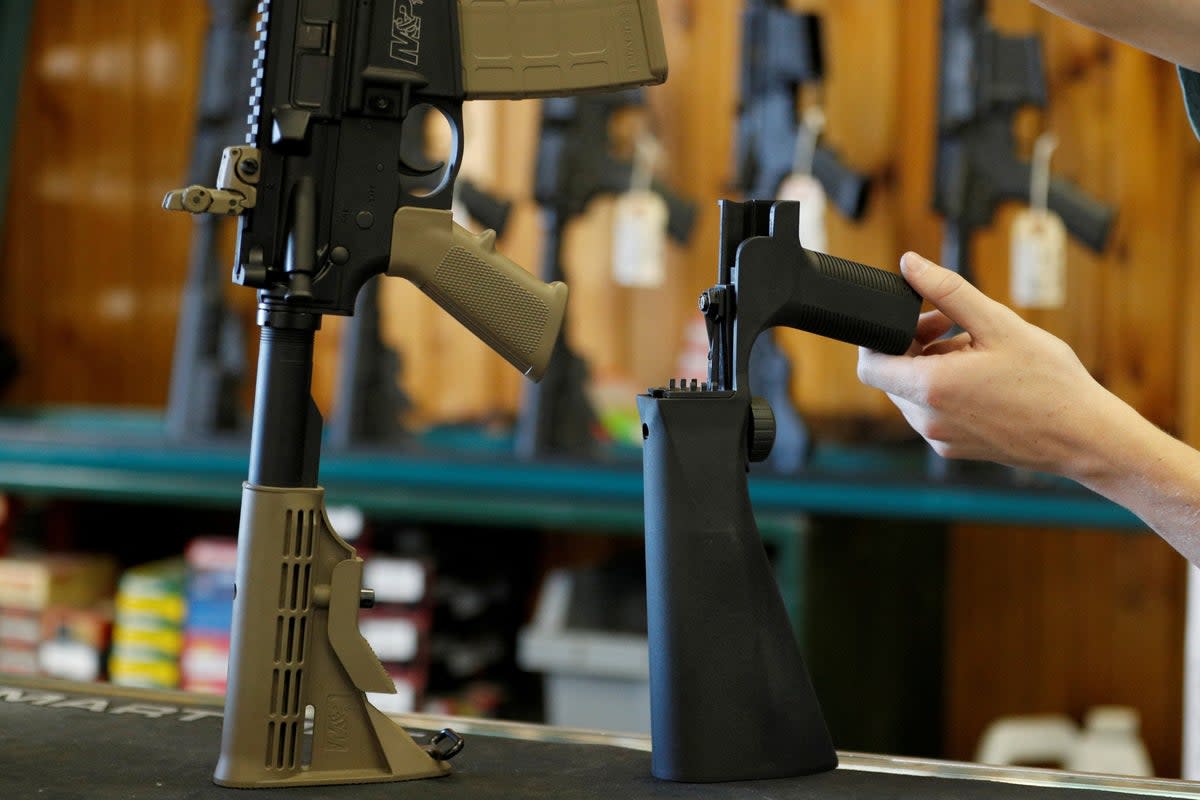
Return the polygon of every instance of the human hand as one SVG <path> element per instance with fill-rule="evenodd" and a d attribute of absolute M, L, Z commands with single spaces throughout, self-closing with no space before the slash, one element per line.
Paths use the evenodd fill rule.
<path fill-rule="evenodd" d="M 904 356 L 890 356 L 860 347 L 858 374 L 863 383 L 885 390 L 915 430 L 927 440 L 936 453 L 948 458 L 984 460 L 1082 478 L 1105 457 L 1093 445 L 1102 427 L 1112 423 L 1111 415 L 1132 411 L 1093 379 L 1070 347 L 1055 336 L 1023 320 L 1016 312 L 989 298 L 957 274 L 910 252 L 901 259 L 901 272 L 912 287 L 936 309 L 921 315 L 912 346 Z M 942 339 L 957 324 L 963 331 Z"/>

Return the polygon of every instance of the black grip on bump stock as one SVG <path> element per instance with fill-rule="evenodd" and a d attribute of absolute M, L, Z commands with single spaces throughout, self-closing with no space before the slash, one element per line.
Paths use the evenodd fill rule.
<path fill-rule="evenodd" d="M 798 203 L 780 202 L 771 207 L 769 236 L 750 237 L 738 247 L 733 278 L 736 290 L 737 333 L 735 358 L 736 388 L 745 388 L 751 347 L 758 335 L 774 326 L 787 326 L 893 355 L 905 353 L 914 337 L 922 299 L 898 274 L 804 248 L 798 238 Z"/>
<path fill-rule="evenodd" d="M 921 300 L 900 275 L 821 252 L 807 251 L 821 279 L 821 286 L 830 290 L 823 303 L 813 297 L 804 305 L 806 317 L 801 329 L 831 338 L 894 355 L 905 353 L 912 341 L 915 331 L 915 310 L 919 310 Z M 818 290 L 811 293 L 820 296 Z"/>

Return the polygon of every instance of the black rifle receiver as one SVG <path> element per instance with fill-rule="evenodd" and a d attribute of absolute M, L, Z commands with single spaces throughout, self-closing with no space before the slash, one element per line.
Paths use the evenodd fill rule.
<path fill-rule="evenodd" d="M 748 380 L 754 342 L 768 328 L 783 325 L 895 354 L 906 351 L 915 332 L 921 300 L 899 275 L 805 249 L 798 240 L 798 204 L 722 201 L 719 282 L 701 296 L 700 305 L 710 333 L 709 381 L 667 385 L 637 397 L 644 435 L 644 478 L 653 773 L 663 779 L 698 782 L 764 779 L 832 770 L 838 763 L 819 704 L 785 610 L 754 519 L 747 478 L 749 463 L 767 458 L 775 436 L 770 404 L 751 396 Z"/>
<path fill-rule="evenodd" d="M 562 258 L 563 236 L 567 223 L 584 213 L 591 200 L 602 194 L 619 194 L 630 189 L 634 164 L 613 154 L 609 135 L 610 121 L 619 110 L 645 106 L 644 93 L 636 89 L 610 94 L 550 99 L 543 102 L 541 131 L 535 168 L 534 197 L 542 210 L 544 233 L 541 277 L 547 281 L 565 280 Z M 556 343 L 545 379 L 525 388 L 515 432 L 516 453 L 526 459 L 548 454 L 587 454 L 596 444 L 597 417 L 587 396 L 588 364 L 561 335 Z M 662 197 L 668 208 L 667 233 L 675 242 L 684 243 L 690 238 L 697 212 L 694 202 L 678 195 L 656 178 L 649 188 Z"/>
<path fill-rule="evenodd" d="M 167 194 L 167 209 L 241 216 L 233 280 L 258 289 L 261 335 L 248 476 L 243 489 L 229 677 L 220 756 L 213 779 L 224 786 L 251 787 L 406 780 L 448 774 L 447 760 L 461 750 L 462 738 L 447 730 L 419 747 L 403 728 L 366 702 L 366 693 L 396 690 L 356 625 L 358 609 L 372 600 L 362 585 L 363 559 L 331 528 L 318 478 L 322 420 L 311 396 L 314 336 L 324 314 L 351 314 L 363 283 L 381 273 L 407 278 L 525 374 L 537 380 L 544 372 L 564 314 L 566 286 L 544 284 L 495 251 L 493 231 L 474 236 L 451 219 L 452 188 L 463 152 L 462 102 L 475 98 L 522 98 L 620 89 L 665 80 L 667 57 L 655 1 L 574 0 L 570 4 L 465 0 L 263 0 L 252 77 L 250 128 L 245 145 L 225 148 L 215 189 L 196 185 Z M 452 131 L 450 151 L 431 191 L 429 170 L 405 160 L 404 138 L 419 135 L 412 110 L 428 105 L 444 116 Z"/>

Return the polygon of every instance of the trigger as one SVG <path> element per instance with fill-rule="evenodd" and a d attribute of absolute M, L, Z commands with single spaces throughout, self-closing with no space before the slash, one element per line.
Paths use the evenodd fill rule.
<path fill-rule="evenodd" d="M 429 166 L 415 166 L 407 163 L 403 154 L 398 162 L 398 169 L 401 174 L 411 177 L 420 178 L 433 176 L 442 171 L 446 162 L 439 162 L 433 163 Z"/>

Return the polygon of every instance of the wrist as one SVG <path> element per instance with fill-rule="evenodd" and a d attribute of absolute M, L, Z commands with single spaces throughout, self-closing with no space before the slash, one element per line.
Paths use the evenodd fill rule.
<path fill-rule="evenodd" d="M 1167 452 L 1179 443 L 1106 389 L 1101 389 L 1102 394 L 1093 401 L 1079 404 L 1088 411 L 1085 421 L 1079 427 L 1078 441 L 1060 473 L 1095 491 L 1117 501 L 1122 491 L 1133 483 L 1148 479 L 1156 472 L 1156 466 Z"/>

